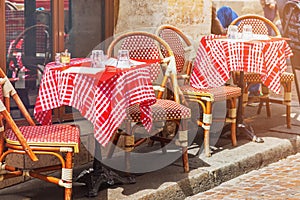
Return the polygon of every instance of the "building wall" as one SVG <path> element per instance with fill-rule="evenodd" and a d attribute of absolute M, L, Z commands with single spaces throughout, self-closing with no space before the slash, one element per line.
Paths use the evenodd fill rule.
<path fill-rule="evenodd" d="M 159 25 L 164 24 L 169 24 L 177 26 L 181 29 L 187 34 L 193 38 L 199 38 L 201 35 L 210 34 L 211 18 L 211 7 L 212 3 L 211 0 L 146 0 L 148 1 L 140 0 L 120 0 L 120 4 L 119 15 L 117 24 L 115 32 L 119 33 L 131 30 L 143 30 L 154 31 Z"/>
<path fill-rule="evenodd" d="M 221 7 L 222 6 L 228 6 L 232 8 L 240 17 L 240 15 L 249 14 L 256 14 L 263 15 L 263 11 L 261 6 L 260 4 L 260 0 L 220 0 L 213 0 L 213 4 L 215 5 L 217 9 Z"/>
<path fill-rule="evenodd" d="M 167 23 L 178 27 L 181 29 L 192 38 L 197 41 L 201 36 L 210 34 L 211 20 L 211 8 L 213 3 L 217 9 L 223 6 L 230 6 L 238 15 L 249 14 L 255 14 L 264 15 L 259 0 L 187 0 L 146 0 L 148 1 L 140 0 L 120 0 L 120 6 L 118 19 L 115 32 L 116 34 L 127 31 L 134 30 L 143 30 L 154 31 L 159 25 Z"/>

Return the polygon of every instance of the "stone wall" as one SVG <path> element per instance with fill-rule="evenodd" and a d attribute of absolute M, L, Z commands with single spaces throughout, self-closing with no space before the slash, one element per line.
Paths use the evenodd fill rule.
<path fill-rule="evenodd" d="M 240 17 L 240 15 L 249 14 L 256 14 L 263 15 L 263 11 L 261 6 L 260 4 L 260 0 L 220 0 L 213 0 L 213 4 L 215 5 L 217 9 L 221 7 L 222 6 L 228 6 L 232 8 Z"/>
<path fill-rule="evenodd" d="M 211 18 L 211 0 L 146 0 L 120 0 L 120 4 L 119 15 L 115 33 L 119 33 L 128 31 L 133 30 L 143 30 L 154 31 L 159 25 L 164 24 L 169 24 L 174 25 L 180 28 L 187 34 L 193 38 L 199 38 L 201 35 L 210 34 Z"/>
<path fill-rule="evenodd" d="M 230 6 L 238 15 L 249 14 L 255 14 L 264 15 L 259 0 L 187 0 L 146 0 L 148 1 L 140 0 L 120 0 L 120 6 L 117 24 L 115 32 L 116 34 L 127 31 L 134 30 L 141 30 L 154 31 L 159 25 L 167 23 L 178 27 L 195 40 L 197 40 L 203 35 L 210 34 L 211 20 L 211 7 L 213 2 L 217 9 L 223 6 Z"/>

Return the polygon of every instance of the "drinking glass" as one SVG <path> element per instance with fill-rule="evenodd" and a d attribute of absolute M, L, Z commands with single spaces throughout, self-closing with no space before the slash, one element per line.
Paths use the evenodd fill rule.
<path fill-rule="evenodd" d="M 117 67 L 120 68 L 126 68 L 130 67 L 129 56 L 129 51 L 127 50 L 119 50 L 118 53 L 118 58 Z"/>
<path fill-rule="evenodd" d="M 244 25 L 243 27 L 242 38 L 247 40 L 251 40 L 253 36 L 252 30 L 252 26 L 250 25 Z"/>
<path fill-rule="evenodd" d="M 228 28 L 227 35 L 228 38 L 233 39 L 238 39 L 238 26 L 234 25 L 230 25 Z"/>
<path fill-rule="evenodd" d="M 92 61 L 91 64 L 92 67 L 103 68 L 105 67 L 105 63 L 104 65 L 105 60 L 105 56 L 103 50 L 93 50 L 91 56 Z"/>
<path fill-rule="evenodd" d="M 69 52 L 61 52 L 60 55 L 60 62 L 65 65 L 70 63 L 71 55 L 71 53 Z"/>

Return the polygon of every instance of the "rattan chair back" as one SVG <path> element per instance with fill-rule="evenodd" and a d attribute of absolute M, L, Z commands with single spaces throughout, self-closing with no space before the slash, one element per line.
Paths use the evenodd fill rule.
<path fill-rule="evenodd" d="M 134 31 L 132 32 L 124 33 L 116 37 L 110 44 L 107 50 L 107 57 L 115 57 L 117 53 L 117 50 L 128 50 L 129 52 L 130 59 L 145 60 L 158 60 L 158 63 L 151 68 L 151 78 L 154 84 L 160 84 L 160 88 L 158 88 L 158 93 L 157 98 L 161 99 L 164 93 L 167 83 L 168 85 L 169 89 L 173 90 L 174 98 L 177 103 L 180 103 L 177 78 L 176 77 L 176 70 L 169 68 L 170 58 L 174 57 L 174 53 L 168 44 L 161 38 L 154 34 L 142 31 Z M 164 53 L 162 53 L 160 47 L 162 47 L 167 51 Z M 171 77 L 172 85 L 168 84 L 169 77 Z"/>
<path fill-rule="evenodd" d="M 276 37 L 281 37 L 281 34 L 279 30 L 275 24 L 273 22 L 262 16 L 253 14 L 246 14 L 248 15 L 243 15 L 237 18 L 233 21 L 232 20 L 231 25 L 238 25 L 238 31 L 241 32 L 242 32 L 244 24 L 245 25 L 251 25 L 252 27 L 252 32 L 255 34 L 269 35 L 273 34 L 268 32 L 268 27 L 269 27 L 273 30 Z"/>
<path fill-rule="evenodd" d="M 179 29 L 173 25 L 165 24 L 157 28 L 156 33 L 156 35 L 160 36 L 162 38 L 168 43 L 172 50 L 174 54 L 176 62 L 176 67 L 178 74 L 178 78 L 184 78 L 186 83 L 190 82 L 189 81 L 190 74 L 192 70 L 192 66 L 196 55 L 193 45 L 189 38 Z M 162 52 L 165 53 L 165 51 L 162 47 Z"/>

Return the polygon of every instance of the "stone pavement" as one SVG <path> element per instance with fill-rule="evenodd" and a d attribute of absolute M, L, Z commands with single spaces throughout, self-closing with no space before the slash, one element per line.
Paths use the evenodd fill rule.
<path fill-rule="evenodd" d="M 198 194 L 191 197 L 186 198 L 186 200 L 200 200 L 215 199 L 222 200 L 220 199 L 233 200 L 239 199 L 256 200 L 260 200 L 264 199 L 273 200 L 300 200 L 300 153 L 295 154 L 297 155 L 292 155 L 275 163 L 273 163 L 266 167 L 256 170 L 254 170 L 246 174 L 240 176 L 222 184 L 210 190 Z"/>

